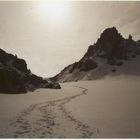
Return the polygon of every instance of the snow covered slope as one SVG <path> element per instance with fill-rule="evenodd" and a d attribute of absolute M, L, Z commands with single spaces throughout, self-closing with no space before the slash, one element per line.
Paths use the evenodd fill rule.
<path fill-rule="evenodd" d="M 140 102 L 140 93 L 139 95 L 140 88 L 139 84 L 140 80 L 139 76 L 118 76 L 114 78 L 108 78 L 92 81 L 82 81 L 65 83 L 61 84 L 62 89 L 58 90 L 50 89 L 38 89 L 34 92 L 30 92 L 27 94 L 0 94 L 0 109 L 1 113 L 0 118 L 0 137 L 7 138 L 11 138 L 15 137 L 22 138 L 96 138 L 140 138 L 140 114 L 139 110 Z"/>

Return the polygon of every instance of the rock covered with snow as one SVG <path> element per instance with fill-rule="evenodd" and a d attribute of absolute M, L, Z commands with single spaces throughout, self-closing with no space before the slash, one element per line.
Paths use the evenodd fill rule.
<path fill-rule="evenodd" d="M 140 54 L 140 43 L 133 40 L 131 35 L 126 39 L 121 35 L 115 27 L 111 27 L 104 30 L 101 34 L 97 42 L 92 45 L 89 46 L 87 51 L 81 60 L 70 65 L 65 68 L 58 74 L 54 77 L 52 79 L 62 82 L 72 81 L 83 80 L 88 80 L 101 78 L 108 74 L 117 73 L 118 66 L 123 66 L 124 63 L 134 58 L 138 55 Z"/>

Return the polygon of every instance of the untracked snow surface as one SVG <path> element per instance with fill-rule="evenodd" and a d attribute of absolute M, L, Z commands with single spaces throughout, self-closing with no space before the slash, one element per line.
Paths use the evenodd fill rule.
<path fill-rule="evenodd" d="M 9 138 L 9 137 L 30 138 L 85 138 L 83 137 L 90 138 L 107 138 L 111 137 L 116 138 L 127 138 L 131 137 L 135 138 L 140 136 L 139 129 L 140 131 L 140 114 L 139 110 L 140 102 L 140 77 L 131 76 L 120 76 L 115 78 L 107 77 L 101 80 L 88 81 L 65 83 L 61 85 L 62 89 L 58 90 L 48 89 L 39 89 L 34 92 L 30 92 L 26 94 L 17 94 L 13 95 L 7 94 L 0 94 L 0 137 Z"/>

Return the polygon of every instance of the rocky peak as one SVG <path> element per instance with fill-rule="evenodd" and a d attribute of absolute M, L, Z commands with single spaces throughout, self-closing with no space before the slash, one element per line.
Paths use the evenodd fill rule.
<path fill-rule="evenodd" d="M 108 29 L 104 30 L 100 37 L 97 41 L 96 46 L 98 46 L 97 49 L 99 49 L 101 51 L 105 51 L 108 58 L 110 55 L 114 55 L 113 53 L 118 49 L 120 49 L 120 46 L 124 39 L 123 38 L 118 32 L 116 28 L 114 27 L 110 28 L 106 28 Z"/>
<path fill-rule="evenodd" d="M 57 75 L 53 78 L 59 81 L 69 81 L 83 79 L 87 78 L 91 79 L 94 77 L 102 76 L 99 74 L 97 74 L 98 72 L 104 74 L 109 73 L 103 68 L 107 67 L 111 67 L 120 66 L 127 60 L 130 60 L 140 54 L 140 41 L 134 41 L 131 34 L 126 40 L 122 35 L 121 35 L 115 27 L 111 27 L 104 30 L 101 34 L 97 42 L 92 45 L 89 46 L 87 51 L 80 61 L 76 62 L 72 64 L 67 67 Z M 92 77 L 90 77 L 88 76 L 92 73 Z M 113 70 L 113 72 L 116 72 L 116 70 Z M 96 75 L 93 76 L 93 73 L 94 74 Z"/>
<path fill-rule="evenodd" d="M 104 50 L 105 48 L 106 47 L 110 47 L 106 45 L 108 45 L 108 44 L 117 46 L 122 40 L 123 39 L 121 35 L 120 34 L 119 32 L 118 34 L 118 30 L 114 27 L 110 28 L 108 28 L 103 31 L 103 34 L 102 32 L 99 39 L 98 39 L 96 44 L 99 45 L 105 45 L 101 47 L 105 47 L 103 48 Z"/>
<path fill-rule="evenodd" d="M 115 27 L 111 27 L 113 28 L 108 28 L 103 31 L 100 36 L 96 43 L 94 45 L 90 45 L 85 55 L 82 59 L 84 59 L 86 57 L 99 57 L 106 58 L 108 63 L 113 64 L 116 58 L 117 59 L 128 59 L 127 53 L 130 51 L 131 46 L 135 46 L 135 41 L 133 40 L 131 35 L 129 35 L 128 39 L 123 38 L 122 36 Z"/>

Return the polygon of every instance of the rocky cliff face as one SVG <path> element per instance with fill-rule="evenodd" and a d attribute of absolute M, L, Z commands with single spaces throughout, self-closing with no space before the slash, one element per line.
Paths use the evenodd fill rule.
<path fill-rule="evenodd" d="M 28 91 L 32 91 L 36 89 L 37 88 L 42 88 L 40 87 L 49 88 L 60 88 L 60 85 L 57 83 L 53 82 L 50 84 L 46 79 L 45 81 L 42 77 L 36 76 L 37 75 L 31 73 L 31 72 L 27 67 L 27 65 L 24 59 L 20 59 L 15 56 L 11 54 L 6 53 L 4 50 L 0 49 L 0 93 L 24 93 Z"/>
<path fill-rule="evenodd" d="M 52 78 L 58 81 L 63 82 L 71 81 L 95 79 L 101 78 L 113 72 L 117 72 L 117 70 L 116 66 L 122 66 L 125 62 L 130 60 L 140 54 L 140 47 L 139 42 L 136 42 L 133 40 L 131 35 L 129 35 L 128 39 L 123 38 L 121 34 L 119 33 L 115 27 L 111 27 L 113 28 L 108 28 L 104 30 L 95 44 L 89 46 L 87 51 L 81 60 L 70 65 L 60 72 L 59 74 Z"/>

